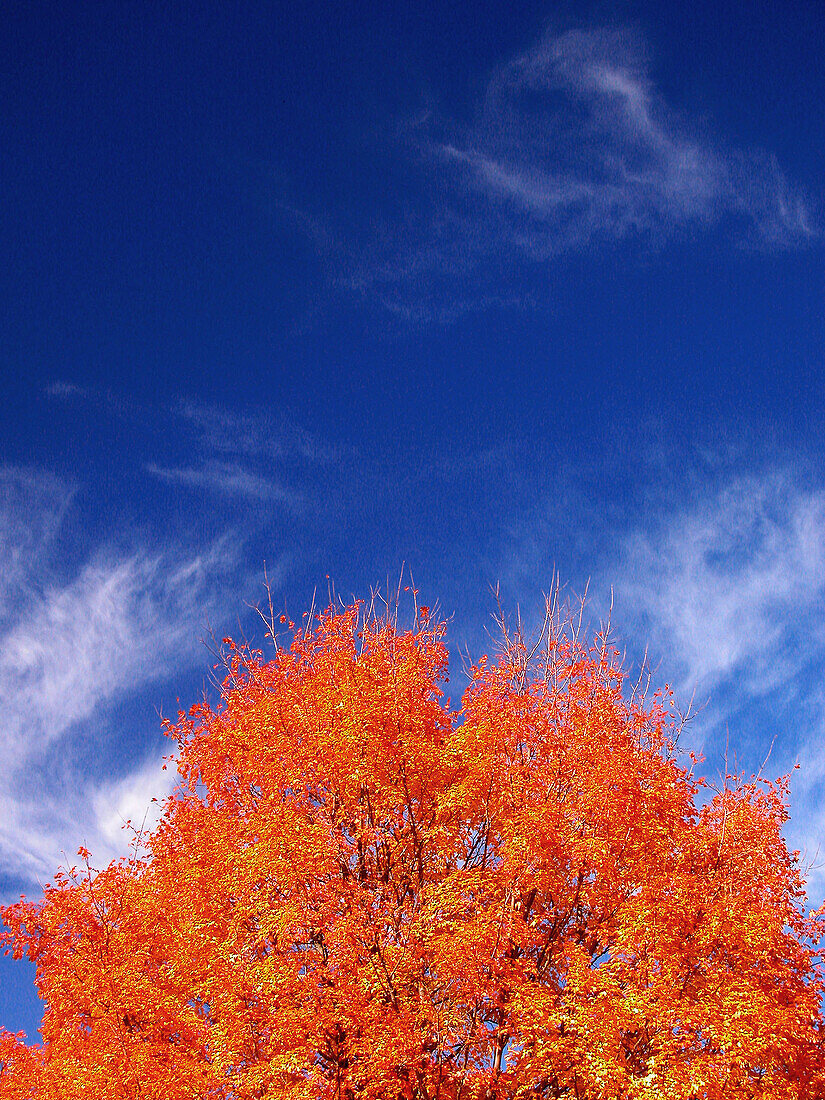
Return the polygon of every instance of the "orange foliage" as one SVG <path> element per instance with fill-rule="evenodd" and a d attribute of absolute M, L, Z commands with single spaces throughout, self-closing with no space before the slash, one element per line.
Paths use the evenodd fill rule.
<path fill-rule="evenodd" d="M 22 901 L 4 911 L 9 946 L 36 961 L 44 1011 L 41 1046 L 28 1047 L 7 1033 L 0 1034 L 0 1093 L 5 1100 L 325 1098 L 480 1100 L 503 1097 L 627 1100 L 740 1097 L 823 1099 L 825 1090 L 819 920 L 803 916 L 800 871 L 784 840 L 786 784 L 733 783 L 713 796 L 679 763 L 667 698 L 627 699 L 618 659 L 600 637 L 590 649 L 556 628 L 532 661 L 517 640 L 499 660 L 478 664 L 457 715 L 441 697 L 447 662 L 443 631 L 422 612 L 408 632 L 352 608 L 325 614 L 270 661 L 230 646 L 221 707 L 196 706 L 169 730 L 179 741 L 180 782 L 142 856 L 56 878 L 40 902 Z"/>

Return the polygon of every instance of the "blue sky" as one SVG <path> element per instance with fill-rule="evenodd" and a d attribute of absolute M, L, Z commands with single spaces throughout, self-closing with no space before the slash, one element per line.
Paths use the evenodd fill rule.
<path fill-rule="evenodd" d="M 124 850 L 123 819 L 139 820 L 164 787 L 158 714 L 195 701 L 210 673 L 209 634 L 261 635 L 250 605 L 262 600 L 265 561 L 276 606 L 299 618 L 317 589 L 363 596 L 408 565 L 424 598 L 451 617 L 451 641 L 477 655 L 488 646 L 496 582 L 505 603 L 535 620 L 555 569 L 571 597 L 588 589 L 594 624 L 614 599 L 612 622 L 632 667 L 648 651 L 657 682 L 705 705 L 683 736 L 716 776 L 727 743 L 738 768 L 755 772 L 774 743 L 766 774 L 795 772 L 790 840 L 811 866 L 811 902 L 825 896 L 825 871 L 816 851 L 825 830 L 825 499 L 824 438 L 825 78 L 820 49 L 825 23 L 821 4 L 526 4 L 476 3 L 21 6 L 9 19 L 2 50 L 0 289 L 4 357 L 0 481 L 0 895 L 32 894 L 82 842 L 102 861 Z M 35 1036 L 38 1011 L 27 966 L 5 960 L 0 968 L 0 1022 Z"/>

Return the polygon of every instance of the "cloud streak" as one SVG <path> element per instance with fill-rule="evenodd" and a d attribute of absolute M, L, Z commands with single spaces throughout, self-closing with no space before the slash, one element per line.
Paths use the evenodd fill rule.
<path fill-rule="evenodd" d="M 612 501 L 592 489 L 585 467 L 558 473 L 552 496 L 540 502 L 504 536 L 499 553 L 499 574 L 512 601 L 533 609 L 533 623 L 541 622 L 536 600 L 536 577 L 550 578 L 553 565 L 577 583 L 568 593 L 574 605 L 589 576 L 589 624 L 607 620 L 610 595 L 615 596 L 611 616 L 615 644 L 627 651 L 627 668 L 633 680 L 646 653 L 654 688 L 670 683 L 683 712 L 693 698 L 696 717 L 682 732 L 681 748 L 707 754 L 704 775 L 718 781 L 729 733 L 730 771 L 757 772 L 774 746 L 764 776 L 792 773 L 789 843 L 802 851 L 812 905 L 825 897 L 825 698 L 822 671 L 825 666 L 825 486 L 803 463 L 768 466 L 743 449 L 701 449 L 693 454 L 666 452 L 637 454 L 630 481 L 611 483 Z M 818 864 L 807 866 L 821 844 Z"/>
<path fill-rule="evenodd" d="M 106 860 L 126 845 L 115 836 L 113 822 L 150 808 L 152 794 L 162 797 L 168 784 L 162 776 L 155 734 L 143 748 L 135 730 L 126 755 L 118 733 L 120 764 L 106 765 L 106 753 L 116 751 L 105 725 L 105 712 L 152 683 L 159 684 L 197 662 L 200 652 L 197 642 L 208 620 L 221 618 L 220 580 L 237 565 L 230 545 L 218 540 L 200 555 L 172 548 L 120 553 L 102 551 L 85 561 L 72 578 L 62 583 L 43 583 L 50 552 L 48 544 L 59 529 L 69 491 L 55 479 L 27 471 L 3 470 L 0 477 L 5 493 L 0 502 L 0 542 L 19 567 L 11 574 L 0 624 L 0 872 L 17 879 L 51 875 L 55 867 L 83 841 L 98 856 Z"/>
<path fill-rule="evenodd" d="M 824 640 L 814 618 L 825 596 L 825 492 L 798 488 L 790 474 L 775 473 L 767 477 L 739 476 L 685 508 L 668 510 L 666 518 L 630 535 L 625 543 L 618 590 L 622 606 L 641 616 L 644 633 L 680 674 L 682 689 L 711 691 L 734 676 L 740 691 L 759 696 L 794 676 Z"/>
<path fill-rule="evenodd" d="M 0 467 L 0 560 L 4 564 L 0 573 L 0 624 L 11 610 L 10 602 L 15 602 L 27 587 L 31 579 L 43 566 L 44 558 L 53 542 L 75 493 L 73 486 L 54 476 L 12 467 Z"/>
<path fill-rule="evenodd" d="M 193 437 L 197 454 L 195 462 L 184 466 L 166 466 L 151 461 L 144 466 L 149 474 L 170 484 L 190 489 L 217 493 L 225 497 L 281 505 L 295 512 L 300 511 L 305 502 L 305 494 L 295 486 L 294 481 L 306 481 L 306 470 L 327 466 L 334 457 L 332 449 L 284 417 L 279 417 L 265 410 L 255 412 L 229 409 L 184 400 L 172 411 L 175 418 L 184 424 Z"/>
<path fill-rule="evenodd" d="M 306 470 L 328 466 L 335 458 L 334 449 L 286 417 L 264 407 L 257 410 L 230 409 L 217 405 L 184 400 L 161 410 L 137 407 L 112 392 L 78 385 L 65 381 L 55 381 L 45 388 L 45 394 L 55 400 L 98 404 L 109 413 L 132 422 L 136 419 L 153 421 L 166 432 L 170 423 L 176 427 L 175 435 L 186 440 L 188 461 L 181 463 L 149 461 L 143 463 L 144 472 L 165 483 L 198 492 L 214 493 L 229 499 L 277 504 L 296 512 L 305 504 L 305 493 L 294 483 L 306 480 Z M 4 490 L 0 482 L 0 498 Z"/>
<path fill-rule="evenodd" d="M 627 31 L 599 30 L 547 35 L 532 49 L 501 68 L 489 82 L 478 122 L 453 142 L 436 143 L 434 150 L 460 171 L 464 184 L 498 211 L 498 233 L 534 256 L 545 256 L 604 237 L 623 237 L 636 231 L 661 236 L 685 224 L 709 225 L 729 214 L 741 218 L 751 233 L 766 243 L 792 245 L 808 240 L 814 233 L 806 202 L 792 190 L 771 158 L 752 152 L 728 150 L 684 121 L 664 101 L 653 84 L 643 42 Z"/>
<path fill-rule="evenodd" d="M 278 416 L 267 410 L 246 411 L 190 401 L 183 401 L 175 408 L 176 415 L 194 431 L 201 447 L 208 451 L 239 456 L 316 464 L 328 464 L 335 456 L 331 448 L 284 416 Z"/>
<path fill-rule="evenodd" d="M 668 105 L 654 83 L 644 40 L 627 29 L 596 29 L 544 35 L 537 44 L 492 73 L 471 124 L 461 125 L 430 113 L 407 133 L 410 145 L 427 173 L 434 207 L 419 236 L 407 225 L 403 244 L 380 264 L 366 267 L 354 277 L 354 286 L 371 291 L 398 313 L 416 314 L 411 298 L 421 301 L 420 312 L 437 312 L 435 302 L 451 279 L 466 286 L 493 265 L 501 294 L 501 278 L 563 254 L 630 239 L 658 248 L 668 239 L 721 228 L 736 242 L 764 248 L 793 248 L 810 242 L 819 234 L 809 201 L 787 180 L 773 157 L 762 151 L 732 148 Z M 475 298 L 483 301 L 486 292 L 476 285 Z"/>
<path fill-rule="evenodd" d="M 729 735 L 730 771 L 757 772 L 774 746 L 764 773 L 767 777 L 791 773 L 791 818 L 787 830 L 790 847 L 802 850 L 811 905 L 825 897 L 825 697 L 821 680 L 825 659 L 825 489 L 820 478 L 807 477 L 800 466 L 767 467 L 739 449 L 723 455 L 707 449 L 691 462 L 683 452 L 681 471 L 670 453 L 639 458 L 631 485 L 618 485 L 614 491 L 621 508 L 612 511 L 603 496 L 592 497 L 578 467 L 575 477 L 560 476 L 558 490 L 504 544 L 505 582 L 526 607 L 534 594 L 535 578 L 550 575 L 555 553 L 561 551 L 563 581 L 573 562 L 580 589 L 591 576 L 589 619 L 606 619 L 611 589 L 615 600 L 611 616 L 616 644 L 628 650 L 627 667 L 633 679 L 646 650 L 654 687 L 673 686 L 678 706 L 684 711 L 693 698 L 696 717 L 683 731 L 680 747 L 708 755 L 703 774 L 718 781 Z"/>
<path fill-rule="evenodd" d="M 768 775 L 789 772 L 797 761 L 802 765 L 791 781 L 791 818 L 787 830 L 790 846 L 801 851 L 811 905 L 825 897 L 825 862 L 822 857 L 825 789 L 822 742 L 825 737 L 825 697 L 821 684 L 825 645 L 821 614 L 825 601 L 825 490 L 803 485 L 793 472 L 776 470 L 767 475 L 739 474 L 698 495 L 689 505 L 665 508 L 655 520 L 626 537 L 618 566 L 617 617 L 639 637 L 649 639 L 652 663 L 674 681 L 683 704 L 696 689 L 698 700 L 710 699 L 697 728 L 687 732 L 698 750 L 712 733 L 719 757 L 723 723 L 732 718 L 731 741 L 736 759 L 747 759 L 746 773 L 759 767 L 775 737 Z"/>
<path fill-rule="evenodd" d="M 276 481 L 258 474 L 236 461 L 226 462 L 208 460 L 200 466 L 184 467 L 162 467 L 152 463 L 146 465 L 147 472 L 168 483 L 192 489 L 201 489 L 218 493 L 225 496 L 282 504 L 297 511 L 303 502 L 303 497 L 299 492 Z"/>

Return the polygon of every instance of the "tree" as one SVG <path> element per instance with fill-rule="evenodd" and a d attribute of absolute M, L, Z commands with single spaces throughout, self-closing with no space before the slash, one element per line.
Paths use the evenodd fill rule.
<path fill-rule="evenodd" d="M 39 902 L 23 901 L 4 910 L 9 947 L 35 960 L 44 1009 L 41 1046 L 29 1047 L 6 1032 L 0 1040 L 0 1093 L 5 1098 L 340 1098 L 478 1100 L 501 1098 L 825 1098 L 820 917 L 805 917 L 799 861 L 782 840 L 788 784 L 729 779 L 714 793 L 692 774 L 695 761 L 679 754 L 671 697 L 629 691 L 617 654 L 603 635 L 585 647 L 574 630 L 550 616 L 538 648 L 509 635 L 502 655 L 474 666 L 458 714 L 441 695 L 448 667 L 443 628 L 421 607 L 410 630 L 357 606 L 325 613 L 270 660 L 226 642 L 227 676 L 219 705 L 198 704 L 167 730 L 178 742 L 179 784 L 144 849 L 98 872 L 85 865 L 56 879 Z"/>

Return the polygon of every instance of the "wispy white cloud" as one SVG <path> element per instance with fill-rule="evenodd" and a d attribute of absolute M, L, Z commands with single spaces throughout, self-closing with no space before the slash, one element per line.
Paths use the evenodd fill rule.
<path fill-rule="evenodd" d="M 150 462 L 146 467 L 147 472 L 169 483 L 191 488 L 216 492 L 226 496 L 273 502 L 285 505 L 294 510 L 298 509 L 304 500 L 301 493 L 269 477 L 258 474 L 237 461 L 225 462 L 210 460 L 199 466 L 181 467 L 162 467 Z"/>
<path fill-rule="evenodd" d="M 124 831 L 131 827 L 133 837 L 138 841 L 155 827 L 162 811 L 164 799 L 171 791 L 177 776 L 174 764 L 164 770 L 164 757 L 152 754 L 141 766 L 121 778 L 94 783 L 86 793 L 95 826 L 95 857 L 101 865 L 124 852 Z"/>
<path fill-rule="evenodd" d="M 21 591 L 26 589 L 30 579 L 44 568 L 44 560 L 75 494 L 74 486 L 54 476 L 20 468 L 0 467 L 0 576 L 0 623 L 10 610 L 9 601 L 18 599 Z"/>
<path fill-rule="evenodd" d="M 19 565 L 8 586 L 0 630 L 0 872 L 18 877 L 48 876 L 82 842 L 105 858 L 126 846 L 113 838 L 113 821 L 118 815 L 137 819 L 138 802 L 165 793 L 154 734 L 142 751 L 134 730 L 128 749 L 117 752 L 104 724 L 108 708 L 202 660 L 199 641 L 208 621 L 221 620 L 223 609 L 219 583 L 237 566 L 231 543 L 219 540 L 199 555 L 172 548 L 121 552 L 102 550 L 81 565 L 74 576 L 65 582 L 48 581 L 49 540 L 58 530 L 68 493 L 57 480 L 31 472 L 4 470 L 0 478 L 7 491 L 0 501 L 0 544 Z M 109 773 L 104 762 L 113 756 L 123 761 Z"/>
<path fill-rule="evenodd" d="M 771 244 L 794 244 L 812 237 L 813 229 L 807 203 L 788 184 L 773 159 L 762 154 L 726 148 L 673 111 L 655 89 L 644 43 L 627 30 L 578 30 L 559 35 L 546 35 L 536 46 L 500 69 L 490 80 L 478 121 L 464 133 L 433 146 L 448 162 L 463 170 L 465 183 L 498 207 L 498 232 L 534 255 L 543 256 L 602 237 L 622 237 L 632 232 L 669 233 L 684 223 L 711 225 L 726 215 L 740 216 L 757 237 Z"/>
<path fill-rule="evenodd" d="M 6 720 L 6 743 L 20 751 L 34 735 L 41 746 L 60 737 L 66 729 L 124 690 L 135 689 L 167 672 L 171 655 L 191 656 L 199 628 L 212 608 L 207 582 L 229 565 L 229 547 L 221 542 L 205 555 L 189 558 L 161 553 L 151 556 L 141 552 L 86 564 L 76 579 L 64 587 L 47 585 L 22 608 L 16 621 L 0 640 L 0 708 Z"/>
<path fill-rule="evenodd" d="M 183 400 L 176 408 L 176 413 L 194 432 L 199 445 L 205 450 L 231 455 L 319 464 L 329 463 L 335 456 L 331 447 L 283 415 L 279 415 L 265 408 L 253 411 Z"/>
<path fill-rule="evenodd" d="M 285 416 L 266 408 L 248 410 L 183 400 L 173 410 L 175 417 L 185 425 L 193 438 L 196 461 L 185 466 L 165 466 L 155 463 L 146 464 L 147 472 L 170 483 L 248 500 L 279 504 L 298 512 L 305 503 L 305 492 L 299 485 L 307 485 L 318 468 L 328 466 L 335 456 L 332 448 Z"/>
<path fill-rule="evenodd" d="M 566 253 L 617 240 L 637 239 L 657 248 L 669 239 L 723 226 L 734 242 L 766 248 L 795 247 L 819 235 L 810 201 L 788 180 L 770 153 L 728 145 L 705 126 L 669 105 L 657 88 L 645 41 L 627 29 L 591 29 L 546 34 L 531 48 L 500 67 L 491 75 L 472 122 L 464 125 L 430 112 L 407 133 L 411 148 L 426 168 L 433 206 L 429 216 L 405 224 L 400 246 L 383 249 L 381 262 L 367 262 L 353 274 L 353 285 L 376 296 L 398 312 L 416 312 L 411 300 L 432 313 L 448 281 L 471 309 L 468 287 L 492 265 L 498 289 L 516 272 Z M 476 299 L 486 293 L 483 285 L 474 287 Z"/>
<path fill-rule="evenodd" d="M 297 512 L 304 505 L 305 493 L 298 485 L 307 481 L 307 472 L 329 465 L 336 456 L 333 448 L 282 413 L 263 406 L 254 410 L 186 400 L 160 410 L 142 407 L 114 392 L 92 387 L 82 387 L 66 381 L 57 381 L 45 387 L 45 393 L 54 400 L 95 404 L 114 416 L 132 423 L 137 418 L 166 431 L 173 424 L 177 435 L 187 440 L 187 461 L 183 463 L 146 461 L 142 468 L 153 477 L 175 486 L 219 494 L 225 497 L 280 504 Z"/>
<path fill-rule="evenodd" d="M 552 496 L 538 503 L 505 533 L 493 575 L 502 579 L 509 598 L 538 617 L 536 584 L 548 582 L 555 566 L 569 585 L 562 593 L 573 601 L 589 582 L 589 604 L 585 616 L 591 627 L 606 617 L 612 588 L 614 640 L 626 653 L 628 671 L 634 676 L 646 651 L 654 688 L 670 684 L 683 711 L 693 699 L 695 718 L 682 733 L 681 747 L 706 754 L 705 775 L 717 781 L 729 737 L 730 771 L 757 772 L 772 749 L 764 774 L 769 777 L 792 772 L 789 843 L 803 852 L 812 905 L 825 896 L 825 528 L 825 486 L 801 465 L 764 468 L 746 447 L 730 446 L 683 452 L 678 472 L 673 454 L 637 455 L 631 478 L 624 481 L 619 470 L 606 498 L 602 470 L 594 491 L 585 466 L 556 472 Z M 818 864 L 808 867 L 820 847 Z"/>
<path fill-rule="evenodd" d="M 819 905 L 825 898 L 825 690 L 821 683 L 810 695 L 800 713 L 800 725 L 804 726 L 806 734 L 797 754 L 799 769 L 794 772 L 791 780 L 792 812 L 790 835 L 792 844 L 800 851 L 802 865 L 808 881 L 808 896 L 812 905 Z"/>
<path fill-rule="evenodd" d="M 802 851 L 810 904 L 819 904 L 825 893 L 825 695 L 822 690 L 825 646 L 822 611 L 825 606 L 825 490 L 803 486 L 790 472 L 774 472 L 768 475 L 736 475 L 681 506 L 669 505 L 645 527 L 626 538 L 620 560 L 612 565 L 618 575 L 616 619 L 627 633 L 650 640 L 652 664 L 675 683 L 683 705 L 696 689 L 698 703 L 709 703 L 688 735 L 693 748 L 706 749 L 710 740 L 718 756 L 728 725 L 733 758 L 731 769 L 757 770 L 775 737 L 768 776 L 788 771 L 800 763 L 791 780 L 791 818 L 786 832 L 791 846 Z"/>
<path fill-rule="evenodd" d="M 224 496 L 281 504 L 297 512 L 304 503 L 304 493 L 295 484 L 306 482 L 308 471 L 327 465 L 333 457 L 332 449 L 285 417 L 264 409 L 255 411 L 232 409 L 212 404 L 183 401 L 174 408 L 174 415 L 192 434 L 196 461 L 184 466 L 168 466 L 153 462 L 145 464 L 147 472 L 171 484 L 218 493 Z"/>
<path fill-rule="evenodd" d="M 646 529 L 633 532 L 625 541 L 617 591 L 625 613 L 641 617 L 642 630 L 680 676 L 682 688 L 710 691 L 733 676 L 742 691 L 762 695 L 795 674 L 825 638 L 815 619 L 825 596 L 825 492 L 798 487 L 789 473 L 774 473 L 767 477 L 739 476 L 683 507 L 669 508 Z M 807 638 L 806 648 L 792 644 L 803 633 Z"/>

